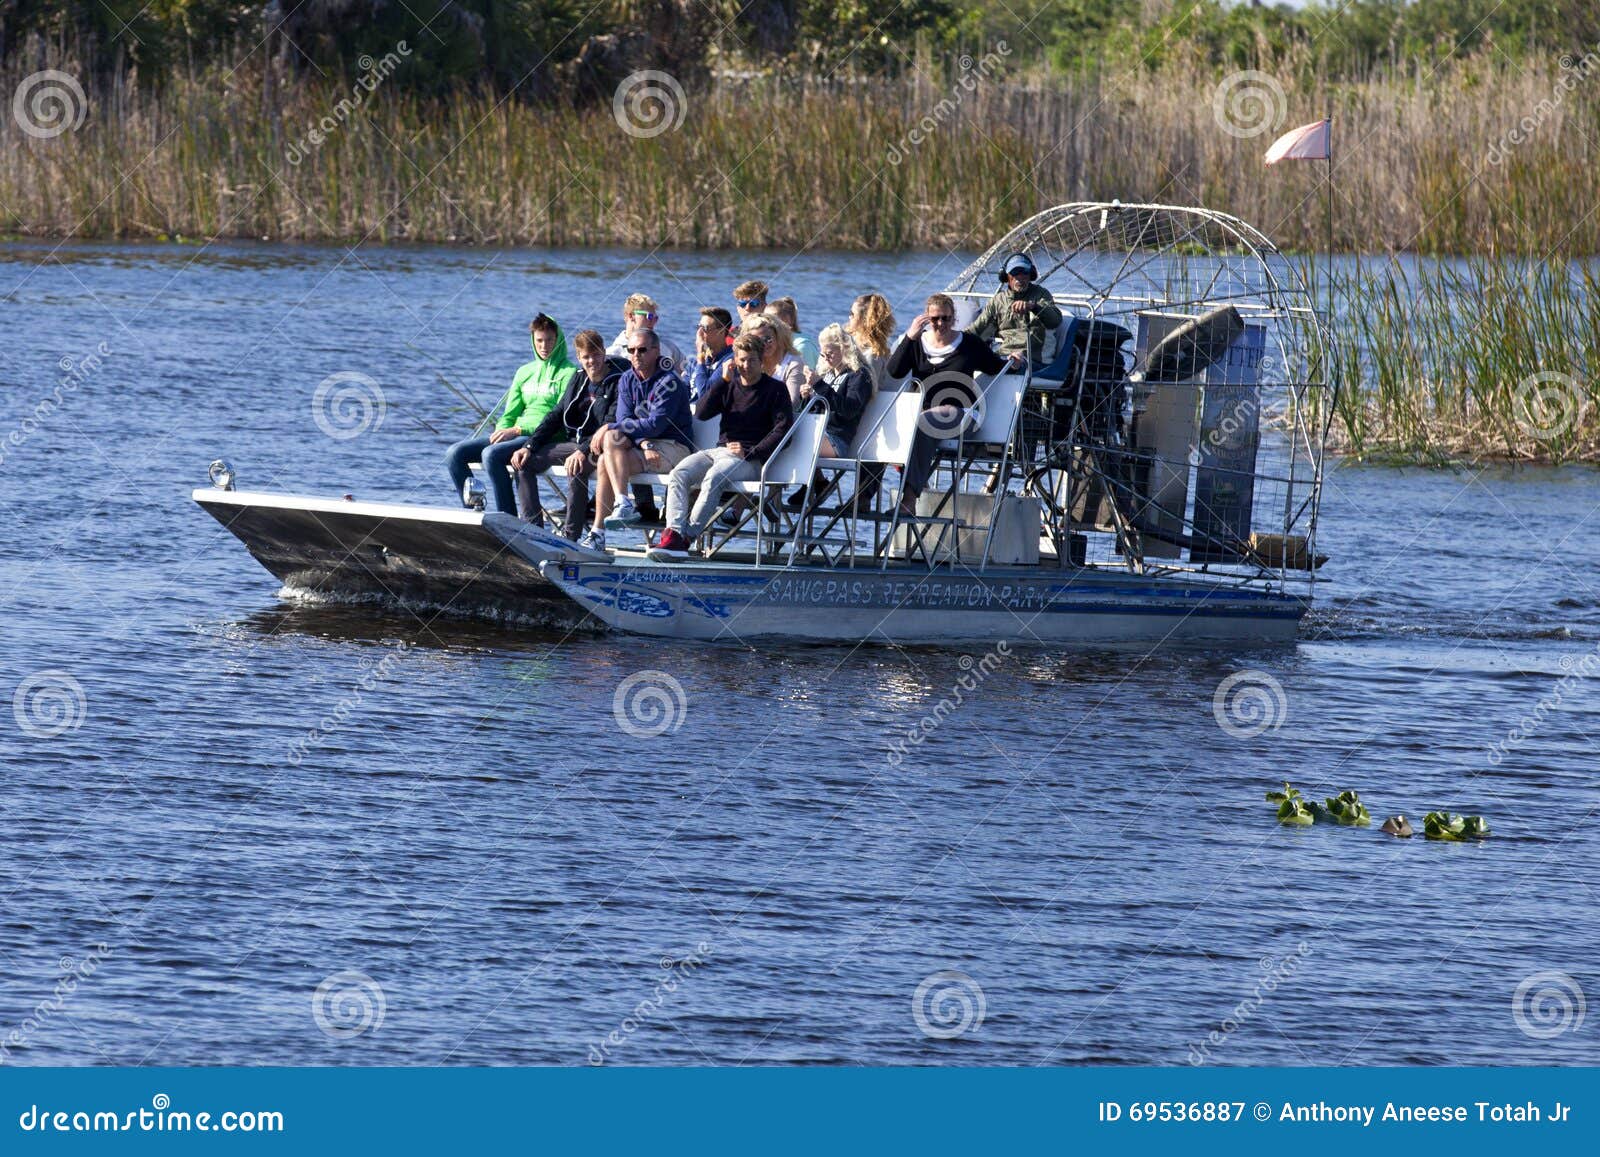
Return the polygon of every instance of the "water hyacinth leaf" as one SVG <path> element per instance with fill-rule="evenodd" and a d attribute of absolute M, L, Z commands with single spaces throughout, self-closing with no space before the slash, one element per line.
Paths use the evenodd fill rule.
<path fill-rule="evenodd" d="M 1347 790 L 1334 797 L 1326 799 L 1326 812 L 1338 823 L 1348 826 L 1365 826 L 1371 823 L 1370 811 L 1361 802 L 1357 793 L 1352 790 Z"/>
<path fill-rule="evenodd" d="M 1447 812 L 1429 812 L 1425 818 L 1425 834 L 1427 838 L 1444 841 L 1457 842 L 1469 839 L 1482 839 L 1489 834 L 1488 822 L 1481 816 L 1463 816 Z"/>
<path fill-rule="evenodd" d="M 1380 829 L 1385 833 L 1402 838 L 1407 838 L 1414 835 L 1414 830 L 1409 820 L 1403 815 L 1396 815 L 1385 820 Z"/>
<path fill-rule="evenodd" d="M 1302 800 L 1290 798 L 1283 801 L 1278 810 L 1279 823 L 1295 826 L 1311 826 L 1316 822 L 1316 815 Z"/>
<path fill-rule="evenodd" d="M 1282 792 L 1272 791 L 1265 794 L 1266 801 L 1279 804 L 1299 798 L 1301 793 L 1286 781 Z"/>

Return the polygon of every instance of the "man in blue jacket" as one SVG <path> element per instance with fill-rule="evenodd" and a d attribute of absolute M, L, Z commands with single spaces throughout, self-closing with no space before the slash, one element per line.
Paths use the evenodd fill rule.
<path fill-rule="evenodd" d="M 614 515 L 609 512 L 618 495 L 627 495 L 633 476 L 640 473 L 668 473 L 693 451 L 693 430 L 688 387 L 672 369 L 661 367 L 660 340 L 651 329 L 641 328 L 629 332 L 626 347 L 631 366 L 618 383 L 616 421 L 600 427 L 590 444 L 596 458 L 594 524 L 579 541 L 580 546 L 601 551 L 606 549 L 606 529 L 637 525 L 642 519 L 631 502 L 623 501 Z"/>
<path fill-rule="evenodd" d="M 696 403 L 722 375 L 722 369 L 732 356 L 732 317 L 728 311 L 719 307 L 702 308 L 696 334 L 696 356 L 689 366 L 688 375 L 691 402 Z"/>

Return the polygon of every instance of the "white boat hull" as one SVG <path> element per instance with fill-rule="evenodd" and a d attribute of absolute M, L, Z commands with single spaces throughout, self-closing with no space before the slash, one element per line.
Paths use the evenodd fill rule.
<path fill-rule="evenodd" d="M 640 634 L 708 640 L 782 637 L 820 642 L 927 644 L 1006 639 L 1021 643 L 1149 644 L 1199 641 L 1255 643 L 1291 641 L 1308 604 L 1296 596 L 1179 578 L 1154 579 L 1099 571 L 1029 567 L 969 570 L 723 566 L 699 562 L 667 566 L 627 561 L 596 563 L 553 560 L 542 563 L 541 573 L 591 614 L 613 628 Z"/>

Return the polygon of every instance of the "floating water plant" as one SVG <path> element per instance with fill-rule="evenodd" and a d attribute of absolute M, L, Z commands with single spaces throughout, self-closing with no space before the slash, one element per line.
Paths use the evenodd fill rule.
<path fill-rule="evenodd" d="M 1425 816 L 1424 825 L 1426 839 L 1456 842 L 1485 838 L 1490 834 L 1488 824 L 1481 815 L 1463 816 L 1447 812 L 1430 812 Z"/>
<path fill-rule="evenodd" d="M 1385 820 L 1380 829 L 1383 832 L 1401 838 L 1407 838 L 1414 835 L 1414 830 L 1409 820 L 1403 815 L 1396 815 Z"/>
<path fill-rule="evenodd" d="M 1322 812 L 1336 823 L 1347 826 L 1366 826 L 1370 824 L 1371 818 L 1369 811 L 1361 802 L 1357 793 L 1352 790 L 1345 790 L 1335 797 L 1328 797 Z"/>
<path fill-rule="evenodd" d="M 1267 792 L 1265 796 L 1267 801 L 1279 804 L 1277 815 L 1280 823 L 1296 826 L 1310 826 L 1316 822 L 1315 805 L 1309 804 L 1301 798 L 1301 793 L 1286 781 L 1282 792 Z"/>

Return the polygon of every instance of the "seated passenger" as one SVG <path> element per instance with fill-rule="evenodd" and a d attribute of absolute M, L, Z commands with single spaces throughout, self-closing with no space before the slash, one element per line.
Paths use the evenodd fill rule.
<path fill-rule="evenodd" d="M 760 337 L 763 344 L 762 363 L 763 372 L 778 379 L 788 391 L 792 409 L 799 406 L 800 388 L 805 383 L 807 372 L 803 362 L 794 352 L 789 329 L 781 320 L 770 314 L 747 319 L 742 333 Z M 731 369 L 724 368 L 724 379 L 733 377 Z"/>
<path fill-rule="evenodd" d="M 762 371 L 763 343 L 753 334 L 743 334 L 735 341 L 732 380 L 724 378 L 716 382 L 695 408 L 700 421 L 721 415 L 717 447 L 688 456 L 673 470 L 668 483 L 666 527 L 646 554 L 654 561 L 683 560 L 719 505 L 724 491 L 732 484 L 759 480 L 762 465 L 786 435 L 793 422 L 793 413 L 785 386 Z M 694 486 L 700 486 L 699 496 L 690 510 L 689 495 Z"/>
<path fill-rule="evenodd" d="M 623 308 L 624 327 L 606 351 L 608 356 L 627 357 L 628 336 L 631 330 L 641 328 L 655 330 L 660 316 L 659 308 L 654 299 L 645 294 L 635 293 L 627 298 Z M 657 334 L 660 345 L 661 357 L 667 366 L 681 373 L 686 365 L 685 356 L 680 346 L 664 335 Z"/>
<path fill-rule="evenodd" d="M 855 344 L 840 324 L 825 327 L 818 340 L 824 370 L 801 388 L 802 401 L 820 396 L 829 408 L 828 424 L 820 450 L 821 457 L 844 457 L 848 455 L 863 413 L 875 393 L 870 372 Z"/>
<path fill-rule="evenodd" d="M 481 461 L 488 487 L 494 496 L 496 510 L 513 515 L 517 514 L 515 494 L 508 468 L 512 455 L 529 441 L 529 437 L 558 405 L 572 376 L 578 372 L 569 355 L 566 342 L 558 324 L 541 311 L 529 325 L 536 358 L 520 367 L 509 390 L 498 406 L 501 415 L 491 436 L 469 438 L 452 445 L 447 452 L 447 470 L 457 495 L 463 498 L 471 463 Z"/>
<path fill-rule="evenodd" d="M 848 456 L 864 411 L 875 393 L 870 372 L 857 346 L 841 325 L 833 324 L 823 329 L 818 340 L 823 367 L 823 373 L 814 375 L 801 389 L 802 403 L 819 396 L 828 406 L 828 423 L 819 450 L 820 457 L 840 458 Z M 815 490 L 817 479 L 814 475 L 812 487 L 802 486 L 783 504 L 790 510 L 800 510 L 805 506 L 807 495 Z"/>
<path fill-rule="evenodd" d="M 1025 253 L 1018 252 L 1010 255 L 1004 262 L 1000 288 L 965 332 L 986 342 L 998 340 L 998 352 L 1004 355 L 1025 355 L 1035 367 L 1041 365 L 1048 334 L 1061 325 L 1064 316 L 1047 289 L 1034 283 L 1038 272 Z"/>
<path fill-rule="evenodd" d="M 916 499 L 927 485 L 940 441 L 958 436 L 978 396 L 977 375 L 997 373 L 1009 365 L 1014 370 L 1024 357 L 1020 352 L 1004 359 L 976 336 L 956 330 L 954 301 L 946 294 L 936 292 L 927 299 L 925 311 L 915 318 L 887 361 L 886 372 L 891 379 L 909 375 L 919 383 L 923 394 L 922 409 L 903 475 L 899 506 L 901 516 L 914 516 Z"/>
<path fill-rule="evenodd" d="M 654 332 L 644 327 L 630 332 L 627 348 L 632 364 L 619 380 L 615 420 L 602 426 L 591 439 L 590 450 L 598 459 L 595 472 L 597 478 L 593 526 L 578 543 L 593 550 L 606 550 L 605 528 L 635 525 L 643 519 L 630 501 L 622 500 L 615 516 L 608 518 L 614 499 L 626 492 L 634 475 L 641 473 L 667 473 L 692 453 L 693 437 L 687 384 L 671 369 L 662 365 L 660 341 Z"/>
<path fill-rule="evenodd" d="M 729 312 L 719 307 L 702 308 L 696 334 L 696 357 L 690 365 L 687 377 L 692 402 L 697 402 L 732 357 L 730 330 L 733 322 Z"/>
<path fill-rule="evenodd" d="M 590 450 L 590 442 L 601 427 L 615 420 L 618 384 L 623 372 L 607 359 L 601 334 L 586 328 L 573 337 L 581 372 L 573 376 L 558 408 L 549 415 L 526 444 L 512 456 L 510 463 L 515 475 L 522 520 L 542 526 L 544 522 L 538 488 L 538 477 L 555 465 L 564 466 L 568 482 L 568 499 L 561 534 L 574 542 L 584 527 L 589 505 L 588 476 L 593 472 L 596 457 Z M 634 491 L 648 494 L 649 486 L 639 486 Z"/>
<path fill-rule="evenodd" d="M 758 280 L 749 280 L 736 287 L 733 294 L 737 310 L 737 327 L 741 332 L 743 326 L 752 318 L 761 316 L 767 308 L 769 288 L 766 282 Z"/>
<path fill-rule="evenodd" d="M 792 345 L 796 355 L 801 359 L 807 369 L 814 370 L 818 367 L 818 352 L 815 344 L 803 336 L 799 328 L 797 316 L 797 308 L 794 298 L 787 296 L 775 298 L 768 306 L 765 312 L 770 316 L 775 316 L 785 324 L 791 332 Z"/>
<path fill-rule="evenodd" d="M 895 330 L 895 319 L 888 300 L 878 293 L 868 293 L 860 296 L 853 302 L 849 319 L 844 328 L 854 341 L 871 371 L 875 390 L 883 389 L 887 380 L 885 366 L 891 351 L 890 338 Z"/>

